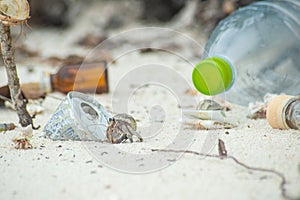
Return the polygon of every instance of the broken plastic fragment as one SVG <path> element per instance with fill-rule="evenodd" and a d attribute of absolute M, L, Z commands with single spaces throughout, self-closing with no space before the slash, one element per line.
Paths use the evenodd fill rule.
<path fill-rule="evenodd" d="M 46 136 L 54 140 L 85 140 L 102 141 L 106 140 L 106 128 L 111 117 L 111 116 L 102 105 L 98 103 L 95 99 L 89 96 L 82 93 L 76 92 L 69 92 L 67 96 L 61 103 L 46 125 L 44 129 Z"/>
<path fill-rule="evenodd" d="M 190 109 L 192 110 L 183 110 L 183 113 L 186 117 L 196 119 L 207 120 L 211 120 L 215 121 L 222 122 L 225 120 L 226 116 L 224 111 L 220 110 L 194 110 Z"/>
<path fill-rule="evenodd" d="M 200 101 L 197 107 L 198 110 L 221 110 L 225 109 L 224 107 L 217 102 L 210 99 L 205 99 L 201 101 Z"/>
<path fill-rule="evenodd" d="M 184 124 L 188 125 L 191 129 L 202 130 L 209 130 L 226 129 L 231 129 L 237 127 L 236 125 L 226 122 L 220 122 L 209 120 L 201 120 L 196 123 L 193 123 L 189 122 Z"/>
<path fill-rule="evenodd" d="M 263 102 L 249 103 L 248 110 L 247 118 L 254 119 L 262 119 L 266 118 L 266 113 L 267 107 L 269 103 L 274 97 L 279 96 L 276 94 L 272 94 L 268 93 L 264 96 L 264 100 Z"/>

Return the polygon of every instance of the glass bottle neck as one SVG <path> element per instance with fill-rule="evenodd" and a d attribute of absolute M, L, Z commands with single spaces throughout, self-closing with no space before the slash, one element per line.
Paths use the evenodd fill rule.
<path fill-rule="evenodd" d="M 46 72 L 42 72 L 40 79 L 40 86 L 41 90 L 47 93 L 48 93 L 52 92 L 51 77 L 50 73 Z"/>
<path fill-rule="evenodd" d="M 285 113 L 283 113 L 285 116 L 285 120 L 288 127 L 292 129 L 300 129 L 300 96 L 298 97 L 292 98 L 290 102 L 288 104 L 285 110 Z"/>

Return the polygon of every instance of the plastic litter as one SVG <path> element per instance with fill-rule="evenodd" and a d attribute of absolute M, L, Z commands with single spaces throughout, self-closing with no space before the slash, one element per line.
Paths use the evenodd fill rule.
<path fill-rule="evenodd" d="M 85 140 L 102 141 L 106 140 L 106 128 L 111 117 L 104 107 L 93 98 L 85 94 L 73 91 L 74 92 L 69 92 L 67 96 L 61 103 L 46 125 L 44 129 L 46 136 L 54 140 Z"/>
<path fill-rule="evenodd" d="M 211 35 L 206 45 L 202 61 L 196 65 L 192 75 L 193 81 L 197 90 L 206 95 L 216 95 L 226 91 L 226 100 L 242 105 L 246 105 L 250 102 L 262 101 L 262 97 L 267 93 L 275 93 L 279 94 L 283 92 L 293 95 L 297 95 L 300 90 L 300 70 L 299 66 L 300 60 L 300 1 L 292 0 L 278 1 L 268 0 L 266 1 L 259 1 L 238 10 L 219 23 Z"/>
<path fill-rule="evenodd" d="M 279 95 L 273 94 L 271 94 L 267 93 L 264 97 L 264 101 L 262 102 L 254 102 L 256 103 L 250 102 L 248 106 L 248 111 L 247 118 L 254 119 L 265 119 L 266 117 L 266 112 L 268 105 L 272 99 Z"/>
<path fill-rule="evenodd" d="M 226 121 L 226 111 L 230 110 L 229 107 L 222 106 L 218 103 L 212 100 L 208 99 L 204 99 L 203 101 L 200 101 L 196 109 L 184 109 L 183 112 L 184 115 L 187 119 L 185 123 L 185 124 L 190 126 L 191 128 L 199 130 L 206 130 L 225 129 L 229 129 L 234 128 L 237 126 L 230 122 Z M 197 122 L 194 122 L 196 118 Z"/>

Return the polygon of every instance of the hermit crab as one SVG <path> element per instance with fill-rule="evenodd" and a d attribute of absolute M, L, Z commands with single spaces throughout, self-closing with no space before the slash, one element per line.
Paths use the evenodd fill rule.
<path fill-rule="evenodd" d="M 138 134 L 136 130 L 137 128 L 136 122 L 133 117 L 127 114 L 123 113 L 115 115 L 112 119 L 111 117 L 109 120 L 108 127 L 107 126 L 106 134 L 108 141 L 112 143 L 124 143 L 128 138 L 130 142 L 133 142 L 133 138 L 131 137 L 135 136 L 137 137 L 139 142 L 143 142 L 143 138 Z"/>

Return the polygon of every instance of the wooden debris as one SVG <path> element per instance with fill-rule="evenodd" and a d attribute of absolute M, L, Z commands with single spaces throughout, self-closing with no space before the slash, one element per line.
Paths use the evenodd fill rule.
<path fill-rule="evenodd" d="M 2 55 L 4 62 L 8 78 L 8 84 L 13 104 L 16 110 L 19 117 L 19 121 L 22 126 L 25 127 L 29 125 L 33 125 L 32 118 L 26 109 L 26 104 L 27 102 L 21 91 L 20 86 L 19 80 L 17 72 L 16 65 L 14 61 L 14 52 L 12 46 L 12 41 L 10 29 L 10 25 L 15 25 L 26 22 L 29 17 L 29 5 L 27 0 L 20 0 L 10 1 L 6 0 L 1 2 L 0 11 L 0 31 L 1 47 Z"/>
<path fill-rule="evenodd" d="M 27 20 L 29 16 L 29 8 L 27 0 L 23 1 L 17 1 L 23 4 L 18 5 L 21 10 L 17 10 L 18 14 L 14 13 L 8 13 L 6 14 L 2 12 L 0 14 L 0 20 L 1 18 L 0 27 L 0 35 L 2 55 L 4 62 L 8 78 L 8 83 L 13 103 L 19 117 L 19 121 L 22 126 L 25 127 L 29 125 L 33 125 L 32 119 L 27 110 L 26 109 L 26 102 L 24 97 L 21 92 L 19 80 L 17 72 L 16 65 L 14 61 L 14 52 L 12 46 L 12 41 L 10 29 L 11 24 L 21 23 Z M 20 18 L 14 18 L 15 16 L 19 16 L 20 13 L 22 17 Z M 11 2 L 12 7 L 10 9 L 14 8 L 15 5 Z M 24 14 L 22 11 L 22 9 L 25 9 Z M 27 12 L 27 16 L 25 16 Z"/>
<path fill-rule="evenodd" d="M 23 44 L 15 47 L 16 54 L 19 54 L 23 56 L 24 57 L 36 57 L 40 56 L 40 52 L 39 51 L 31 50 Z"/>
<path fill-rule="evenodd" d="M 300 199 L 298 198 L 293 198 L 287 194 L 286 189 L 287 180 L 286 180 L 285 176 L 281 172 L 271 169 L 264 168 L 251 166 L 240 161 L 235 157 L 230 155 L 229 154 L 226 158 L 233 161 L 235 163 L 241 167 L 247 170 L 262 172 L 272 174 L 280 178 L 281 182 L 280 181 L 280 186 L 281 194 L 284 199 Z M 152 152 L 159 152 L 172 153 L 189 154 L 211 158 L 217 158 L 221 157 L 219 155 L 202 153 L 203 152 L 199 152 L 188 150 L 168 149 L 151 149 Z"/>
<path fill-rule="evenodd" d="M 51 65 L 55 66 L 62 65 L 60 66 L 69 65 L 73 65 L 80 64 L 84 61 L 84 57 L 77 55 L 70 55 L 64 58 L 59 57 L 55 56 L 48 57 L 45 61 L 49 62 Z"/>
<path fill-rule="evenodd" d="M 218 150 L 220 158 L 228 157 L 227 156 L 227 151 L 225 147 L 225 144 L 223 140 L 219 139 L 218 142 Z"/>
<path fill-rule="evenodd" d="M 98 45 L 102 42 L 107 39 L 107 37 L 103 35 L 98 35 L 90 33 L 86 35 L 77 42 L 78 45 L 86 47 L 94 47 Z"/>
<path fill-rule="evenodd" d="M 25 83 L 20 86 L 21 88 L 21 92 L 23 96 L 25 101 L 27 102 L 30 100 L 35 100 L 44 99 L 46 95 L 46 93 L 40 89 L 40 84 L 38 83 Z M 9 90 L 9 86 L 7 85 L 0 87 L 0 106 L 7 105 L 3 102 L 6 101 L 12 104 L 12 102 Z"/>
<path fill-rule="evenodd" d="M 83 63 L 83 62 L 88 63 L 94 63 L 106 61 L 108 63 L 112 62 L 113 63 L 115 62 L 112 56 L 112 55 L 105 51 L 99 51 L 99 50 L 94 52 L 95 56 L 91 58 L 91 57 L 86 58 L 86 57 L 79 55 L 70 55 L 66 57 L 62 57 L 52 56 L 45 59 L 46 62 L 53 66 L 60 66 L 75 65 L 79 65 Z"/>

